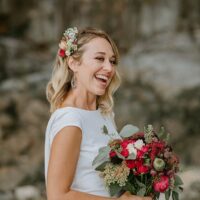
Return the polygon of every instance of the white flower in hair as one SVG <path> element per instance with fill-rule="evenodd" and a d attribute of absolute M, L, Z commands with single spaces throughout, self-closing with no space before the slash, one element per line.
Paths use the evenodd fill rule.
<path fill-rule="evenodd" d="M 62 51 L 62 54 L 58 54 L 62 57 L 66 57 L 64 56 L 63 55 L 63 51 L 65 51 L 64 55 L 68 56 L 72 55 L 77 49 L 77 40 L 78 30 L 75 26 L 74 28 L 69 28 L 64 32 L 64 36 L 66 40 L 67 41 L 61 41 L 60 45 L 59 43 L 60 51 Z"/>
<path fill-rule="evenodd" d="M 68 37 L 70 39 L 68 40 L 74 41 L 76 38 L 78 33 L 78 29 L 75 27 L 73 28 L 69 28 L 65 31 L 64 36 Z"/>

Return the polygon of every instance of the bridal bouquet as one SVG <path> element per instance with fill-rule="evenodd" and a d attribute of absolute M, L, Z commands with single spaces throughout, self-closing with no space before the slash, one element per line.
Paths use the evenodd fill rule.
<path fill-rule="evenodd" d="M 158 200 L 160 193 L 165 193 L 165 199 L 168 200 L 171 195 L 173 200 L 179 200 L 179 192 L 183 190 L 182 185 L 183 183 L 181 179 L 177 174 L 179 170 L 179 160 L 173 151 L 171 146 L 168 145 L 169 136 L 162 127 L 159 132 L 155 132 L 151 124 L 144 128 L 144 132 L 140 132 L 137 127 L 131 125 L 127 125 L 121 130 L 120 135 L 121 139 L 111 139 L 108 145 L 99 149 L 99 153 L 93 161 L 93 165 L 96 166 L 95 170 L 99 171 L 105 182 L 105 184 L 112 196 L 119 194 L 125 191 L 129 191 L 133 194 L 141 196 L 151 196 Z M 104 125 L 104 130 L 107 131 L 107 129 Z"/>

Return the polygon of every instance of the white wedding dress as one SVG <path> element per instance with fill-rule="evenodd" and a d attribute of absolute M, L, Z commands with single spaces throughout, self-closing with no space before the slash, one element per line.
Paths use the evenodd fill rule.
<path fill-rule="evenodd" d="M 99 175 L 92 165 L 93 159 L 97 156 L 99 148 L 107 145 L 110 139 L 110 137 L 119 138 L 115 125 L 114 120 L 113 114 L 105 117 L 101 114 L 100 109 L 92 111 L 90 111 L 73 107 L 67 107 L 58 109 L 52 114 L 50 118 L 46 129 L 45 138 L 45 181 L 47 181 L 47 175 L 51 144 L 55 136 L 63 127 L 70 126 L 75 126 L 79 127 L 82 131 L 82 141 L 80 149 L 80 154 L 74 178 L 71 189 L 92 194 L 101 196 L 110 197 L 108 192 L 105 187 L 103 180 Z M 104 134 L 102 129 L 105 124 L 108 130 L 108 135 Z"/>

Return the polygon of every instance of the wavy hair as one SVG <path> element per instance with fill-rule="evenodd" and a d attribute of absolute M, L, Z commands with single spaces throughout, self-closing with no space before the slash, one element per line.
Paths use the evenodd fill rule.
<path fill-rule="evenodd" d="M 63 100 L 66 95 L 71 88 L 71 84 L 70 83 L 73 75 L 73 71 L 69 67 L 67 62 L 67 58 L 63 58 L 59 56 L 59 50 L 57 53 L 55 62 L 51 78 L 47 85 L 46 89 L 46 93 L 47 99 L 50 104 L 50 111 L 51 113 L 60 107 Z M 106 39 L 110 44 L 113 50 L 114 54 L 116 58 L 116 63 L 119 64 L 119 53 L 116 45 L 112 39 L 104 31 L 94 28 L 86 28 L 79 31 L 77 38 L 77 50 L 71 55 L 75 60 L 80 61 L 84 52 L 84 48 L 82 48 L 85 44 L 89 43 L 93 39 L 99 37 Z M 114 75 L 110 83 L 105 92 L 105 94 L 101 96 L 97 96 L 97 105 L 100 109 L 103 114 L 107 114 L 111 113 L 114 105 L 113 95 L 120 85 L 121 81 L 117 67 L 116 67 Z M 66 41 L 61 40 L 61 44 Z"/>

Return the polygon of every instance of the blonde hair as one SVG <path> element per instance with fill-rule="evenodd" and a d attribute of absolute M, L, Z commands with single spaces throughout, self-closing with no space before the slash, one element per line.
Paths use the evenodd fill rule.
<path fill-rule="evenodd" d="M 71 81 L 73 74 L 72 70 L 68 67 L 67 58 L 63 58 L 59 56 L 59 52 L 58 51 L 56 58 L 55 64 L 52 72 L 52 76 L 46 87 L 46 92 L 47 100 L 49 101 L 50 105 L 50 113 L 54 112 L 57 108 L 59 108 L 62 102 L 62 101 L 67 93 L 71 88 Z M 94 28 L 85 28 L 87 29 L 80 30 L 77 37 L 78 39 L 78 47 L 76 51 L 71 55 L 75 59 L 79 61 L 80 61 L 82 56 L 84 52 L 83 46 L 93 39 L 99 37 L 106 39 L 110 44 L 113 50 L 114 54 L 116 58 L 116 62 L 118 65 L 119 61 L 119 53 L 117 47 L 114 42 L 104 31 Z M 116 67 L 115 73 L 109 85 L 106 90 L 104 95 L 100 96 L 97 96 L 97 105 L 100 109 L 102 113 L 107 114 L 111 113 L 114 105 L 113 96 L 113 95 L 118 88 L 120 84 L 121 80 L 117 69 Z M 63 40 L 62 39 L 60 44 L 64 45 L 63 44 Z"/>

